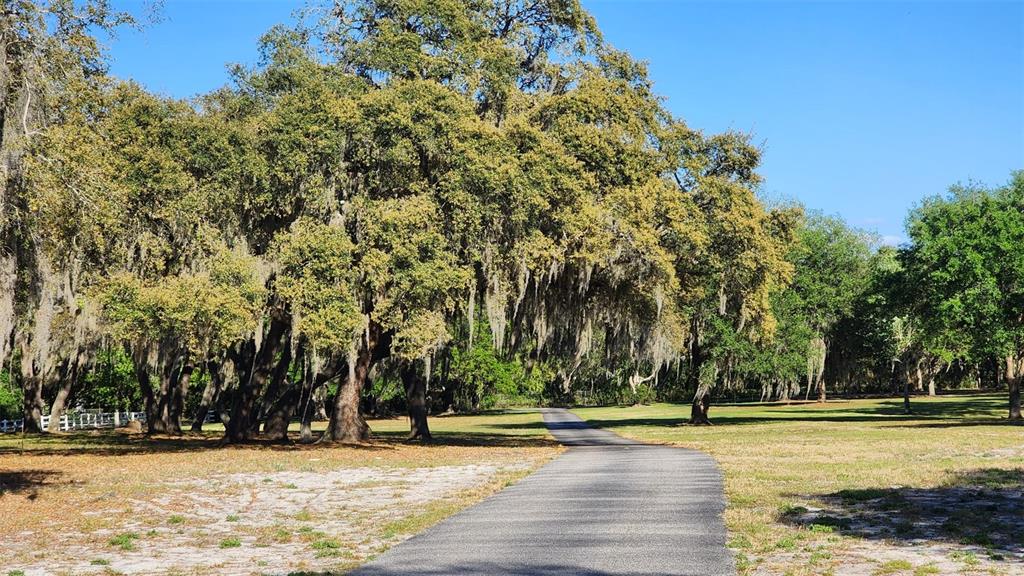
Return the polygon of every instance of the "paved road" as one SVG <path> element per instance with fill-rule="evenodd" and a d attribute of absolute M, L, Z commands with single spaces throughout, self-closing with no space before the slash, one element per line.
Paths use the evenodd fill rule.
<path fill-rule="evenodd" d="M 552 434 L 570 449 L 526 479 L 402 543 L 353 573 L 359 576 L 402 575 L 495 575 L 544 576 L 558 574 L 594 576 L 629 575 L 715 575 L 736 574 L 731 557 L 725 546 L 725 530 L 720 516 L 724 506 L 721 477 L 714 460 L 701 452 L 669 447 L 645 445 L 587 425 L 565 409 L 546 409 L 543 417 Z"/>

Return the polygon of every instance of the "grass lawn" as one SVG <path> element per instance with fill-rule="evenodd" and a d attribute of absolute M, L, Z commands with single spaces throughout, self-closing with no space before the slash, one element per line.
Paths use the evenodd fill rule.
<path fill-rule="evenodd" d="M 1007 425 L 1005 397 L 989 395 L 951 396 L 914 399 L 914 416 L 902 415 L 902 400 L 838 400 L 823 404 L 787 405 L 774 404 L 713 406 L 711 427 L 684 426 L 690 406 L 662 404 L 648 406 L 575 409 L 577 414 L 594 424 L 633 438 L 701 449 L 713 455 L 723 469 L 728 503 L 726 521 L 741 574 L 941 574 L 1024 574 L 1024 426 Z"/>
<path fill-rule="evenodd" d="M 529 473 L 562 450 L 545 432 L 539 412 L 526 411 L 472 416 L 434 417 L 430 423 L 437 441 L 424 445 L 404 443 L 408 422 L 403 418 L 370 421 L 376 439 L 364 446 L 287 446 L 263 444 L 220 447 L 217 426 L 201 434 L 155 438 L 109 431 L 27 437 L 0 434 L 0 570 L 0 576 L 10 573 L 41 574 L 155 574 L 270 573 L 343 571 L 361 563 L 412 534 L 477 501 Z"/>

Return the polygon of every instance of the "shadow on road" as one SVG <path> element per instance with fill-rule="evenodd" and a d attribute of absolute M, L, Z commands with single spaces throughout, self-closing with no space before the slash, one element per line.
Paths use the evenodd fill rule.
<path fill-rule="evenodd" d="M 450 576 L 454 574 L 473 576 L 504 574 L 513 574 L 517 576 L 561 576 L 570 574 L 576 576 L 620 576 L 620 571 L 615 573 L 581 568 L 577 565 L 565 564 L 549 564 L 545 565 L 527 564 L 519 565 L 503 563 L 495 563 L 475 562 L 473 563 L 455 563 L 446 565 L 442 563 L 438 563 L 429 568 L 415 571 L 418 576 Z M 351 572 L 351 576 L 394 576 L 393 572 L 383 569 L 368 567 Z M 656 572 L 642 572 L 650 576 L 663 576 Z M 315 576 L 303 574 L 289 576 Z"/>
<path fill-rule="evenodd" d="M 518 576 L 561 576 L 570 574 L 576 576 L 619 576 L 609 572 L 581 569 L 577 566 L 562 564 L 518 566 L 501 563 L 486 563 L 480 562 L 454 564 L 418 569 L 414 572 L 419 576 L 450 576 L 454 574 L 473 576 L 504 574 L 514 574 Z M 349 572 L 320 572 L 308 571 L 288 573 L 288 576 L 341 576 L 345 574 L 352 576 L 395 576 L 390 570 L 368 567 Z M 657 573 L 644 572 L 650 576 L 668 576 Z"/>

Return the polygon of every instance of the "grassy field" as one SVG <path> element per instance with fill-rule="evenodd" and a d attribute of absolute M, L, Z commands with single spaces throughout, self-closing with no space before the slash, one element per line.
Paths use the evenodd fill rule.
<path fill-rule="evenodd" d="M 176 438 L 155 438 L 111 432 L 49 435 L 23 438 L 15 435 L 0 435 L 0 555 L 0 574 L 176 574 L 325 572 L 344 571 L 447 516 L 514 482 L 561 451 L 547 435 L 537 411 L 469 416 L 436 417 L 430 420 L 437 441 L 425 445 L 402 442 L 408 426 L 404 418 L 370 421 L 376 438 L 367 445 L 355 447 L 256 444 L 226 447 L 218 446 L 219 430 Z"/>
<path fill-rule="evenodd" d="M 525 411 L 431 418 L 437 441 L 423 445 L 402 442 L 408 426 L 404 418 L 371 421 L 376 440 L 361 447 L 254 445 L 219 447 L 220 430 L 213 426 L 203 434 L 167 439 L 109 432 L 0 438 L 0 575 L 156 573 L 171 574 L 325 572 L 343 571 L 525 475 L 561 451 L 544 429 L 539 412 Z M 730 542 L 743 574 L 845 574 L 869 576 L 951 574 L 1024 574 L 1024 427 L 1007 425 L 1003 396 L 975 395 L 915 399 L 913 416 L 903 415 L 900 400 L 837 400 L 826 404 L 714 406 L 711 427 L 686 426 L 689 406 L 663 404 L 620 408 L 581 408 L 574 411 L 592 423 L 630 437 L 706 450 L 717 459 L 725 475 Z"/>
<path fill-rule="evenodd" d="M 587 408 L 573 410 L 590 423 L 634 438 L 701 449 L 713 455 L 724 471 L 728 505 L 726 520 L 741 573 L 752 574 L 938 574 L 943 573 L 1024 574 L 1024 427 L 1007 425 L 1004 396 L 976 395 L 914 399 L 914 415 L 903 416 L 901 400 L 856 400 L 803 405 L 731 405 L 712 407 L 713 427 L 684 426 L 690 406 L 664 404 L 621 408 Z"/>

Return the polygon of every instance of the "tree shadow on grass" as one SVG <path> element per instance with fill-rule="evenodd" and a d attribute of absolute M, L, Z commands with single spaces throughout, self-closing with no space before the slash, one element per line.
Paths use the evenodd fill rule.
<path fill-rule="evenodd" d="M 793 404 L 771 403 L 747 404 L 726 404 L 713 406 L 710 416 L 712 424 L 723 426 L 795 422 L 850 423 L 884 423 L 896 426 L 931 428 L 965 426 L 1020 425 L 999 415 L 1006 407 L 1006 399 L 989 395 L 968 396 L 960 395 L 953 401 L 912 402 L 912 414 L 905 414 L 902 399 L 887 400 L 867 406 L 851 405 L 844 401 L 822 404 L 801 402 Z M 688 424 L 689 405 L 679 404 L 677 416 L 656 416 L 613 418 L 590 418 L 585 421 L 592 426 L 605 428 L 628 427 L 675 427 Z M 733 408 L 738 407 L 749 408 L 757 413 L 746 415 L 716 414 L 716 408 Z M 507 425 L 511 428 L 530 428 L 544 425 L 537 423 L 516 423 Z M 623 413 L 628 414 L 629 407 L 622 407 Z"/>
<path fill-rule="evenodd" d="M 291 435 L 288 442 L 261 439 L 239 444 L 223 445 L 221 433 L 186 433 L 181 436 L 150 436 L 142 434 L 129 434 L 108 430 L 71 433 L 29 435 L 22 442 L 20 437 L 0 437 L 0 455 L 68 456 L 73 455 L 116 456 L 132 454 L 154 454 L 204 452 L 218 450 L 233 450 L 316 451 L 342 446 L 349 448 L 370 451 L 389 450 L 406 443 L 406 432 L 372 432 L 370 443 L 346 445 L 325 443 L 301 444 L 297 432 Z M 558 443 L 544 436 L 465 432 L 453 433 L 439 432 L 427 444 L 436 446 L 483 447 L 536 447 L 557 446 Z"/>
<path fill-rule="evenodd" d="M 218 447 L 220 435 L 188 433 L 181 436 L 155 436 L 107 430 L 98 430 L 69 433 L 27 435 L 23 439 L 19 436 L 4 437 L 0 435 L 0 455 L 15 454 L 50 456 L 58 456 L 82 454 L 114 456 L 118 455 L 199 451 Z"/>
<path fill-rule="evenodd" d="M 530 435 L 494 434 L 470 432 L 434 432 L 431 441 L 414 441 L 413 444 L 419 443 L 435 446 L 475 447 L 550 447 L 561 446 L 558 442 L 541 435 Z M 392 444 L 403 443 L 408 444 L 406 432 L 374 432 L 373 435 L 377 441 Z M 493 426 L 500 429 L 505 426 Z"/>
<path fill-rule="evenodd" d="M 796 507 L 781 513 L 780 522 L 818 529 L 822 527 L 865 539 L 893 541 L 908 544 L 945 544 L 972 547 L 985 551 L 993 561 L 1024 561 L 1024 469 L 1007 469 L 987 468 L 966 471 L 956 474 L 944 485 L 932 488 L 907 488 L 901 487 L 846 490 L 814 497 L 815 507 Z"/>
<path fill-rule="evenodd" d="M 35 470 L 0 471 L 0 498 L 7 495 L 26 494 L 30 500 L 36 499 L 40 488 L 52 486 L 58 484 L 64 484 L 70 482 L 60 480 L 62 473 L 54 470 L 34 469 Z"/>

